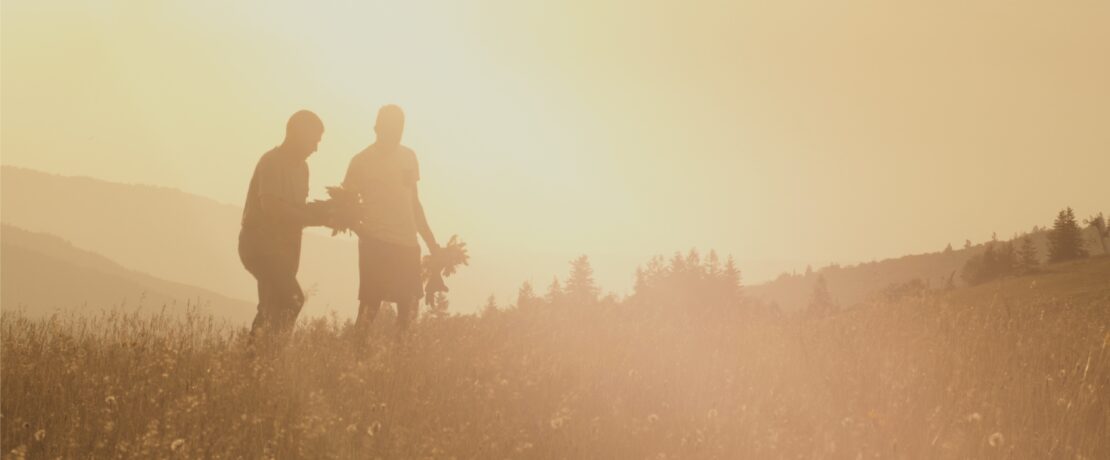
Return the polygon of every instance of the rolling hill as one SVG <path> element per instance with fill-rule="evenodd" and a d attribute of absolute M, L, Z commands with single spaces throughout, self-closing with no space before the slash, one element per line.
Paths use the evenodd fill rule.
<path fill-rule="evenodd" d="M 1068 307 L 1075 305 L 1091 305 L 1105 309 L 1110 303 L 1110 256 L 1099 255 L 1089 258 L 1044 266 L 1039 273 L 1025 276 L 1007 277 L 978 285 L 952 291 L 948 298 L 954 303 L 965 305 L 986 305 L 992 303 L 1015 303 L 1020 302 L 1036 304 L 1051 305 L 1055 308 Z"/>
<path fill-rule="evenodd" d="M 242 267 L 237 254 L 238 233 L 241 208 L 165 187 L 113 183 L 90 178 L 61 176 L 4 165 L 0 171 L 0 218 L 4 223 L 30 231 L 56 235 L 83 249 L 100 254 L 126 267 L 159 278 L 198 287 L 230 298 L 255 299 L 255 281 Z M 305 313 L 320 314 L 334 308 L 349 307 L 353 312 L 357 286 L 357 247 L 353 239 L 331 238 L 305 233 L 300 280 L 308 296 Z"/>
<path fill-rule="evenodd" d="M 965 286 L 960 274 L 966 260 L 986 250 L 986 243 L 964 248 L 924 254 L 912 255 L 849 266 L 832 265 L 804 274 L 784 274 L 772 281 L 758 285 L 746 287 L 746 292 L 752 297 L 777 304 L 783 311 L 795 311 L 805 308 L 808 304 L 819 276 L 824 277 L 831 295 L 839 305 L 848 306 L 858 303 L 890 286 L 917 280 L 932 288 L 946 287 L 950 279 L 954 287 Z M 1037 252 L 1043 260 L 1048 252 L 1047 233 L 1042 230 L 1036 230 L 1025 236 L 1032 238 Z M 1085 233 L 1089 254 L 1100 255 L 1102 251 L 1097 242 L 1093 229 L 1086 229 Z"/>
<path fill-rule="evenodd" d="M 31 315 L 47 314 L 57 310 L 96 308 L 122 308 L 126 310 L 142 309 L 146 311 L 157 312 L 165 308 L 168 313 L 182 313 L 189 305 L 218 317 L 241 323 L 253 317 L 254 305 L 246 301 L 232 298 L 211 291 L 161 279 L 126 268 L 101 255 L 80 249 L 55 236 L 27 231 L 4 224 L 0 230 L 0 305 L 5 310 L 19 309 Z"/>
<path fill-rule="evenodd" d="M 234 298 L 254 299 L 254 280 L 241 268 L 236 249 L 241 208 L 165 187 L 113 183 L 90 178 L 61 176 L 5 165 L 0 170 L 0 218 L 5 223 L 33 231 L 57 235 L 79 247 L 103 255 L 127 267 L 161 279 L 172 280 Z M 970 248 L 907 256 L 849 266 L 832 265 L 804 274 L 785 274 L 769 282 L 744 287 L 749 296 L 777 305 L 784 311 L 802 310 L 808 303 L 818 276 L 824 276 L 834 300 L 845 307 L 861 301 L 889 286 L 917 279 L 933 287 L 945 286 L 951 278 L 958 287 L 962 282 L 958 272 L 969 258 L 985 249 L 981 243 Z M 357 284 L 357 246 L 352 238 L 330 238 L 306 231 L 299 278 L 308 296 L 304 314 L 319 315 L 331 310 L 354 313 Z M 472 267 L 470 291 L 492 290 L 490 277 L 482 275 L 478 267 Z M 1043 233 L 1031 233 L 1041 257 L 1047 252 Z M 1088 230 L 1088 245 L 1092 255 L 1102 252 Z M 1047 225 L 1053 216 L 1046 216 Z M 654 248 L 645 248 L 646 255 Z"/>

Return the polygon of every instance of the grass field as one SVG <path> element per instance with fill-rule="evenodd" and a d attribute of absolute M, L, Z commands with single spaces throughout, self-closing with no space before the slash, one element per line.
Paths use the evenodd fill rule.
<path fill-rule="evenodd" d="M 964 290 L 928 293 L 868 304 L 826 317 L 728 312 L 709 318 L 612 302 L 586 306 L 543 304 L 474 316 L 423 319 L 403 345 L 392 340 L 391 326 L 382 320 L 368 349 L 355 348 L 345 336 L 348 325 L 324 318 L 303 323 L 285 349 L 271 354 L 249 352 L 241 331 L 195 315 L 184 319 L 114 314 L 33 319 L 10 313 L 3 314 L 0 440 L 6 458 L 640 458 L 1110 458 L 1110 259 L 1106 257 Z"/>

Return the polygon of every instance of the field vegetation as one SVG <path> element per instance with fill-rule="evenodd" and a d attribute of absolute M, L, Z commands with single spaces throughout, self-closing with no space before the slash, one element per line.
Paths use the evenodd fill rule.
<path fill-rule="evenodd" d="M 639 274 L 636 293 L 624 299 L 598 296 L 585 258 L 575 262 L 572 275 L 541 298 L 526 285 L 514 305 L 499 307 L 493 302 L 479 315 L 426 314 L 403 341 L 395 340 L 391 318 L 380 318 L 370 345 L 357 345 L 348 335 L 350 324 L 330 317 L 303 321 L 283 349 L 250 348 L 242 330 L 203 316 L 151 316 L 114 312 L 33 318 L 7 311 L 2 315 L 0 434 L 5 458 L 1087 458 L 1110 458 L 1110 257 L 1046 267 L 1036 275 L 1014 277 L 959 290 L 895 290 L 854 307 L 786 314 L 746 299 L 729 267 L 693 255 L 656 261 Z"/>

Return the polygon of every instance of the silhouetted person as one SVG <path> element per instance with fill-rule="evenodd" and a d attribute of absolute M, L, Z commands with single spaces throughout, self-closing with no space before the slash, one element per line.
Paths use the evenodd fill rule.
<path fill-rule="evenodd" d="M 421 251 L 417 238 L 418 233 L 432 253 L 438 251 L 439 247 L 428 224 L 417 190 L 419 167 L 414 151 L 400 144 L 404 126 L 404 115 L 401 109 L 393 104 L 380 108 L 375 127 L 376 141 L 352 158 L 343 186 L 359 194 L 364 210 L 363 225 L 355 231 L 359 236 L 360 305 L 355 329 L 367 333 L 383 301 L 397 303 L 399 331 L 404 331 L 417 314 L 418 302 L 423 293 L 421 281 Z"/>
<path fill-rule="evenodd" d="M 285 139 L 282 144 L 265 153 L 258 162 L 252 177 L 245 202 L 239 244 L 240 258 L 245 267 L 257 280 L 259 301 L 251 332 L 252 340 L 261 336 L 284 337 L 292 330 L 304 302 L 304 295 L 296 279 L 299 265 L 303 227 L 322 224 L 323 219 L 306 204 L 309 176 L 307 158 L 316 151 L 324 130 L 321 120 L 313 112 L 302 110 L 293 114 L 287 123 Z"/>

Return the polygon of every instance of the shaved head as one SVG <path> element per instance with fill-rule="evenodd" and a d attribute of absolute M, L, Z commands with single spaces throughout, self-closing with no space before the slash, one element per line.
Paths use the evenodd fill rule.
<path fill-rule="evenodd" d="M 380 107 L 375 126 L 375 131 L 378 137 L 378 143 L 391 144 L 399 144 L 403 133 L 405 121 L 405 114 L 399 106 L 390 104 Z"/>
<path fill-rule="evenodd" d="M 284 146 L 307 158 L 310 155 L 315 152 L 324 132 L 324 127 L 321 119 L 314 113 L 308 110 L 300 110 L 293 114 L 287 122 Z"/>

